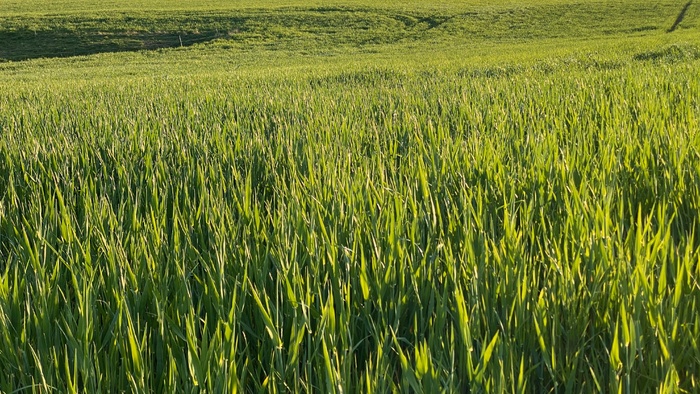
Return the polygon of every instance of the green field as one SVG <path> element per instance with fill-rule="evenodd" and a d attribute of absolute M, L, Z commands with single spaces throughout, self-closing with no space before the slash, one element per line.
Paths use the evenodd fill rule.
<path fill-rule="evenodd" d="M 0 0 L 0 393 L 159 392 L 480 393 L 700 392 L 700 2 L 684 0 L 510 0 L 388 1 L 350 0 L 174 1 Z"/>

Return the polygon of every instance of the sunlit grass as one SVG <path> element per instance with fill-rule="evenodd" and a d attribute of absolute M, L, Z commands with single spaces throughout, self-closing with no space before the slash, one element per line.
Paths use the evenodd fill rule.
<path fill-rule="evenodd" d="M 427 74 L 387 70 L 261 80 L 183 79 L 160 83 L 52 85 L 49 91 L 19 89 L 3 96 L 0 233 L 2 260 L 0 386 L 8 393 L 19 387 L 170 391 L 178 389 L 316 391 L 400 390 L 593 391 L 627 388 L 632 392 L 665 386 L 697 391 L 698 337 L 698 103 L 697 62 L 630 64 L 610 70 L 527 70 L 500 76 L 473 70 Z"/>
<path fill-rule="evenodd" d="M 0 63 L 0 392 L 20 392 L 696 392 L 700 390 L 700 252 L 698 212 L 700 203 L 700 53 L 693 28 L 676 32 L 545 38 L 511 42 L 489 38 L 477 44 L 428 37 L 431 47 L 399 42 L 340 49 L 333 56 L 299 50 L 300 46 L 238 46 L 224 40 L 189 48 Z"/>

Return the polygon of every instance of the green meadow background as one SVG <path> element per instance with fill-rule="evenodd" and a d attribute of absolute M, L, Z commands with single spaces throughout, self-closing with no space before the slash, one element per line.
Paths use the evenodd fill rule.
<path fill-rule="evenodd" d="M 0 0 L 0 392 L 328 392 L 691 393 L 700 391 L 700 6 L 696 1 L 587 0 L 341 1 L 172 1 Z"/>

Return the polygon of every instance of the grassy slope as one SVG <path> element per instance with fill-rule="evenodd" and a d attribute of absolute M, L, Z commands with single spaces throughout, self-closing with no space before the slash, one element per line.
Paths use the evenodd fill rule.
<path fill-rule="evenodd" d="M 304 7 L 313 8 L 321 6 L 326 7 L 347 6 L 376 7 L 377 3 L 365 0 L 350 0 L 342 1 L 338 0 L 320 1 L 298 0 L 261 0 L 254 2 L 239 0 L 205 0 L 197 2 L 157 0 L 152 1 L 136 0 L 102 2 L 79 0 L 63 0 L 59 1 L 35 0 L 28 1 L 14 0 L 3 0 L 4 14 L 58 14 L 62 13 L 124 10 L 128 11 L 143 10 L 212 10 L 273 9 L 291 7 Z M 403 9 L 415 10 L 420 9 L 456 9 L 463 10 L 472 7 L 492 7 L 533 5 L 533 1 L 521 0 L 498 0 L 494 1 L 486 0 L 451 0 L 438 3 L 434 3 L 417 0 L 400 1 L 392 0 L 382 2 L 382 8 Z M 571 3 L 571 0 L 538 0 L 535 4 L 562 4 Z"/>
<path fill-rule="evenodd" d="M 0 78 L 12 80 L 83 79 L 125 77 L 232 73 L 243 74 L 292 72 L 296 69 L 318 72 L 383 64 L 404 67 L 423 68 L 532 62 L 539 59 L 594 56 L 605 57 L 607 53 L 629 57 L 676 43 L 692 43 L 697 41 L 698 6 L 692 6 L 680 28 L 672 34 L 666 34 L 681 7 L 677 1 L 658 2 L 652 5 L 612 2 L 570 3 L 559 1 L 529 3 L 513 1 L 488 4 L 482 2 L 450 3 L 433 6 L 425 2 L 415 8 L 390 3 L 379 9 L 360 3 L 353 7 L 321 10 L 296 7 L 279 12 L 267 8 L 239 9 L 234 3 L 218 4 L 216 11 L 200 9 L 180 11 L 169 9 L 145 12 L 137 6 L 118 12 L 107 12 L 90 3 L 76 2 L 52 13 L 51 5 L 20 3 L 26 8 L 8 7 L 22 14 L 0 14 L 0 34 L 7 44 L 0 50 L 0 58 L 13 59 L 62 56 L 84 53 L 105 53 L 99 56 L 72 58 L 64 61 L 44 60 L 22 63 L 0 63 Z M 192 47 L 142 51 L 146 48 L 180 46 L 180 38 Z M 110 51 L 139 51 L 121 55 Z"/>
<path fill-rule="evenodd" d="M 459 48 L 470 50 L 500 42 L 512 43 L 535 42 L 545 39 L 583 39 L 629 36 L 658 36 L 672 25 L 680 9 L 678 2 L 667 0 L 644 6 L 634 2 L 603 2 L 575 3 L 559 1 L 529 4 L 522 2 L 498 2 L 488 5 L 477 2 L 443 4 L 430 7 L 430 3 L 420 2 L 421 6 L 386 4 L 379 9 L 360 3 L 338 7 L 331 4 L 320 7 L 285 6 L 283 12 L 268 8 L 237 8 L 236 3 L 211 9 L 160 9 L 155 2 L 151 11 L 131 4 L 132 8 L 112 10 L 108 4 L 106 10 L 79 2 L 57 13 L 43 3 L 31 9 L 43 9 L 43 13 L 0 14 L 0 36 L 5 44 L 0 49 L 0 59 L 17 60 L 40 57 L 68 56 L 93 53 L 173 47 L 223 40 L 234 49 L 293 51 L 297 53 L 333 55 L 363 50 L 388 52 L 387 45 L 398 46 L 395 52 L 437 45 L 435 52 L 447 52 Z M 694 7 L 682 27 L 691 26 Z"/>
<path fill-rule="evenodd" d="M 202 3 L 196 7 L 153 2 L 103 3 L 2 1 L 2 36 L 30 27 L 53 41 L 44 45 L 23 35 L 7 53 L 26 57 L 67 55 L 51 48 L 79 37 L 88 56 L 0 62 L 0 390 L 82 390 L 227 391 L 236 386 L 251 391 L 452 391 L 606 391 L 698 390 L 700 357 L 698 213 L 700 207 L 698 6 L 693 4 L 679 30 L 666 33 L 683 4 L 677 1 L 631 2 L 511 2 L 390 3 L 378 9 L 360 1 L 341 9 L 311 9 L 305 4 L 270 1 L 251 9 L 231 1 Z M 141 51 L 148 34 L 167 36 L 227 30 L 227 34 L 189 47 Z M 229 35 L 230 17 L 243 18 L 242 28 Z"/>

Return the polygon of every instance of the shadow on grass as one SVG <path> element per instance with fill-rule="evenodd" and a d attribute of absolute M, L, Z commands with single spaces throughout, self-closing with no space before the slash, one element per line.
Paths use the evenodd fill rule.
<path fill-rule="evenodd" d="M 189 46 L 218 39 L 231 39 L 247 45 L 282 45 L 289 49 L 295 49 L 321 46 L 331 48 L 341 44 L 359 45 L 394 42 L 408 35 L 412 26 L 398 22 L 383 12 L 343 9 L 289 9 L 282 12 L 254 10 L 236 14 L 176 13 L 94 15 L 80 16 L 71 15 L 54 17 L 46 16 L 23 18 L 16 17 L 0 18 L 0 61 L 17 61 L 40 58 L 66 57 L 107 52 L 136 51 Z"/>
<path fill-rule="evenodd" d="M 681 10 L 673 24 L 667 31 L 669 33 L 675 31 L 682 22 L 684 19 L 687 12 L 689 8 L 692 4 L 692 0 L 687 2 Z"/>
<path fill-rule="evenodd" d="M 691 61 L 700 59 L 700 48 L 698 45 L 688 44 L 674 44 L 649 51 L 636 54 L 633 58 L 638 61 L 649 61 L 663 63 L 676 63 L 684 61 Z"/>
<path fill-rule="evenodd" d="M 227 37 L 229 33 L 213 30 L 184 33 L 168 32 L 149 32 L 129 31 L 109 32 L 62 29 L 35 31 L 28 29 L 21 29 L 12 31 L 0 31 L 0 61 L 19 61 L 37 58 L 65 57 L 94 54 L 98 53 L 146 50 L 187 46 L 210 41 L 219 38 Z"/>

